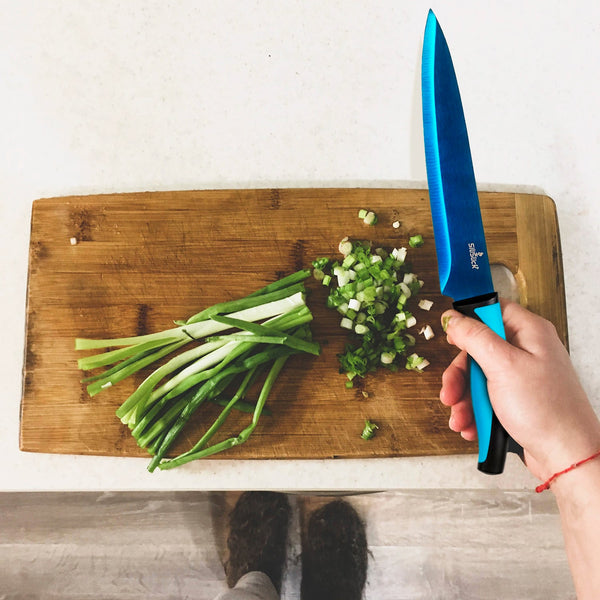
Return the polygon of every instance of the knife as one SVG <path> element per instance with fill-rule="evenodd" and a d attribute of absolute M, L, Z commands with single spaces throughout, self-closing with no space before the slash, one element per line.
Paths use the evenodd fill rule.
<path fill-rule="evenodd" d="M 500 305 L 493 285 L 466 125 L 457 81 L 449 49 L 435 14 L 429 10 L 424 36 L 422 60 L 422 100 L 426 166 L 441 292 L 453 299 L 453 307 L 460 312 L 483 322 L 505 340 L 505 335 Z M 478 469 L 487 474 L 502 474 L 508 449 L 521 455 L 522 450 L 508 435 L 494 413 L 489 398 L 486 378 L 478 364 L 469 357 L 470 388 L 479 446 Z"/>

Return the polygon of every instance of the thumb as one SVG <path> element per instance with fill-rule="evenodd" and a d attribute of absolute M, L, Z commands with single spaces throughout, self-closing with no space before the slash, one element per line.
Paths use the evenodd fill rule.
<path fill-rule="evenodd" d="M 442 324 L 447 335 L 448 342 L 467 352 L 479 365 L 488 378 L 491 373 L 503 371 L 507 368 L 507 364 L 518 350 L 482 322 L 453 310 L 448 310 L 442 314 Z"/>

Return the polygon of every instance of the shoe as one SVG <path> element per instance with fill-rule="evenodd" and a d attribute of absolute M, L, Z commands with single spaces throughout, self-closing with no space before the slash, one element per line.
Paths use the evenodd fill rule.
<path fill-rule="evenodd" d="M 280 592 L 283 570 L 286 559 L 287 539 L 291 510 L 287 497 L 283 494 L 274 492 L 244 492 L 238 500 L 229 517 L 229 529 L 227 544 L 229 556 L 224 565 L 228 585 L 231 589 L 242 576 L 251 571 L 260 571 L 268 575 L 276 589 Z"/>
<path fill-rule="evenodd" d="M 343 500 L 335 500 L 316 510 L 311 516 L 303 539 L 301 600 L 360 600 L 366 581 L 368 554 L 365 527 L 361 519 L 351 505 Z"/>

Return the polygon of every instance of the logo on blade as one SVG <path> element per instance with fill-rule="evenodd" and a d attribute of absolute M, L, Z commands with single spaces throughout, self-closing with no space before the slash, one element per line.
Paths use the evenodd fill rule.
<path fill-rule="evenodd" d="M 483 256 L 485 254 L 482 252 L 478 252 L 475 247 L 475 243 L 468 243 L 469 253 L 471 265 L 471 268 L 478 270 L 479 268 L 477 262 L 478 258 Z"/>

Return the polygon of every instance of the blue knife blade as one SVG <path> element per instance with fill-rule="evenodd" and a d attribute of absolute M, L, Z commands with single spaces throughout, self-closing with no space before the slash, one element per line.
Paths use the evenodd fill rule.
<path fill-rule="evenodd" d="M 494 292 L 467 131 L 460 94 L 449 49 L 442 31 L 434 14 L 431 10 L 428 16 L 424 39 L 422 65 L 422 95 L 427 173 L 440 279 L 440 287 L 443 294 L 452 297 L 455 301 Z"/>
<path fill-rule="evenodd" d="M 451 56 L 445 37 L 434 13 L 429 10 L 424 36 L 422 60 L 422 105 L 427 175 L 441 292 L 453 299 L 454 308 L 483 322 L 499 335 L 505 337 L 500 305 L 493 285 L 466 125 L 459 89 Z M 499 422 L 490 403 L 485 375 L 475 361 L 470 359 L 470 387 L 479 445 L 478 469 L 485 473 L 496 474 L 503 472 L 507 449 L 511 446 L 518 454 L 520 449 L 509 437 Z"/>

